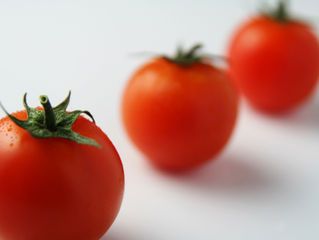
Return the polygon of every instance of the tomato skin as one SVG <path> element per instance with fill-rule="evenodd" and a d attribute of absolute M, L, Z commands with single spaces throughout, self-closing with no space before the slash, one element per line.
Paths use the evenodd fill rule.
<path fill-rule="evenodd" d="M 129 136 L 135 144 L 148 158 L 154 165 L 165 170 L 174 171 L 189 170 L 213 158 L 225 146 L 231 135 L 235 124 L 237 113 L 237 96 L 235 90 L 226 74 L 209 64 L 198 63 L 185 67 L 172 63 L 163 58 L 156 58 L 136 71 L 131 78 L 124 92 L 122 104 L 122 112 L 123 122 Z"/>
<path fill-rule="evenodd" d="M 278 113 L 293 109 L 307 99 L 313 92 L 317 83 L 319 75 L 319 45 L 315 35 L 311 31 L 310 27 L 305 24 L 295 21 L 279 22 L 269 17 L 262 16 L 258 16 L 249 20 L 237 29 L 230 43 L 228 55 L 230 60 L 230 68 L 231 74 L 239 88 L 253 106 L 261 110 L 268 112 Z"/>
<path fill-rule="evenodd" d="M 103 235 L 113 222 L 119 210 L 122 200 L 124 185 L 124 178 L 123 169 L 119 155 L 106 135 L 93 123 L 81 116 L 71 128 L 76 132 L 96 140 L 102 147 L 101 149 L 91 146 L 79 144 L 69 140 L 58 138 L 37 139 L 33 137 L 25 130 L 14 124 L 9 118 L 6 117 L 0 120 L 0 236 L 7 240 L 97 240 Z M 18 119 L 26 119 L 25 110 L 14 114 Z"/>

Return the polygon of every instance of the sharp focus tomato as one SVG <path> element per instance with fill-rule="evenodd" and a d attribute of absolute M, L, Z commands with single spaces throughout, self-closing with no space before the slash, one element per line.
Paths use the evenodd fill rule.
<path fill-rule="evenodd" d="M 38 139 L 31 136 L 28 131 L 17 126 L 8 116 L 0 120 L 0 235 L 6 240 L 97 240 L 103 235 L 113 222 L 119 210 L 123 194 L 124 180 L 123 170 L 119 155 L 106 135 L 92 122 L 80 116 L 71 127 L 73 131 L 96 141 L 100 147 L 81 144 L 62 138 L 44 138 Z M 19 119 L 27 119 L 26 111 L 22 111 L 12 114 Z"/>
<path fill-rule="evenodd" d="M 277 19 L 265 16 L 258 16 L 249 20 L 240 27 L 233 36 L 229 49 L 229 54 L 231 74 L 240 89 L 247 98 L 255 107 L 264 111 L 273 112 L 281 112 L 292 109 L 307 99 L 315 89 L 319 74 L 319 46 L 318 41 L 309 26 L 300 22 L 291 20 L 279 21 Z"/>
<path fill-rule="evenodd" d="M 233 131 L 237 113 L 237 97 L 234 89 L 229 79 L 224 72 L 209 64 L 197 62 L 184 66 L 160 57 L 140 67 L 131 78 L 125 90 L 122 105 L 122 111 L 123 121 L 129 136 L 136 145 L 148 158 L 154 165 L 166 170 L 184 170 L 193 168 L 213 158 L 225 146 Z"/>

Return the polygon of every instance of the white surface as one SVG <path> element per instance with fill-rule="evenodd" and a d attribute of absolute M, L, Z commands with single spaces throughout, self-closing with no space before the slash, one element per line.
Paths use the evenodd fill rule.
<path fill-rule="evenodd" d="M 213 240 L 289 240 L 300 239 L 319 240 L 319 144 L 319 92 L 304 108 L 292 114 L 280 117 L 269 117 L 255 112 L 243 103 L 238 124 L 231 142 L 216 161 L 190 174 L 182 176 L 167 176 L 150 167 L 142 156 L 127 139 L 120 122 L 119 107 L 121 95 L 125 83 L 134 69 L 148 59 L 129 57 L 129 53 L 144 51 L 172 52 L 179 41 L 188 45 L 199 41 L 205 44 L 207 52 L 223 54 L 228 38 L 234 27 L 258 6 L 257 1 L 240 0 L 224 1 L 171 1 L 167 0 L 157 1 L 138 0 L 134 1 L 70 1 L 66 0 L 52 1 L 0 1 L 0 99 L 10 112 L 22 108 L 22 94 L 27 91 L 30 105 L 38 105 L 38 95 L 48 94 L 53 104 L 61 101 L 66 96 L 68 89 L 72 89 L 71 109 L 89 109 L 94 115 L 98 124 L 106 132 L 117 148 L 123 160 L 126 176 L 126 191 L 121 211 L 113 226 L 103 239 L 107 240 Z M 300 1 L 294 0 L 293 11 L 313 19 L 318 28 L 318 0 Z"/>

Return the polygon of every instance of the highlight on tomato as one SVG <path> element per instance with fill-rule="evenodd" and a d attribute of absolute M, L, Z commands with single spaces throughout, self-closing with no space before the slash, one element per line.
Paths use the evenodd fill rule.
<path fill-rule="evenodd" d="M 94 122 L 79 115 L 85 114 L 94 119 L 89 112 L 77 110 L 70 112 L 66 111 L 70 99 L 70 95 L 60 104 L 53 109 L 47 96 L 40 96 L 41 108 L 30 108 L 26 102 L 26 94 L 23 99 L 25 110 L 10 114 L 0 120 L 0 238 L 8 240 L 97 240 L 101 238 L 111 225 L 116 217 L 120 208 L 124 187 L 124 176 L 122 164 L 119 155 L 110 140 Z"/>
<path fill-rule="evenodd" d="M 238 104 L 236 92 L 227 74 L 222 70 L 208 62 L 206 57 L 198 53 L 202 45 L 196 45 L 188 51 L 179 48 L 175 57 L 160 56 L 153 59 L 138 69 L 131 77 L 124 91 L 122 102 L 122 118 L 127 133 L 132 141 L 146 156 L 151 163 L 161 169 L 169 171 L 180 171 L 193 169 L 212 159 L 224 148 L 233 132 L 236 120 Z"/>
<path fill-rule="evenodd" d="M 278 8 L 269 12 L 257 15 L 249 19 L 237 28 L 230 42 L 228 54 L 230 61 L 230 72 L 236 83 L 249 102 L 258 109 L 266 112 L 275 113 L 285 112 L 293 109 L 306 101 L 313 93 L 317 84 L 319 75 L 319 45 L 318 40 L 309 24 L 294 18 L 287 13 L 286 1 L 279 1 Z"/>

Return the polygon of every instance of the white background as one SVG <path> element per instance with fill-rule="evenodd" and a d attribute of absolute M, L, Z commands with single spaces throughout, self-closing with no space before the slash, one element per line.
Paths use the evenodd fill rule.
<path fill-rule="evenodd" d="M 22 94 L 27 91 L 30 106 L 38 105 L 38 95 L 48 94 L 53 104 L 59 103 L 71 88 L 72 94 L 70 109 L 89 109 L 94 115 L 98 125 L 107 133 L 122 157 L 126 176 L 126 190 L 120 214 L 109 231 L 103 239 L 108 240 L 256 240 L 292 240 L 296 239 L 319 240 L 319 92 L 302 108 L 288 115 L 272 117 L 255 112 L 246 103 L 242 104 L 238 123 L 230 143 L 222 154 L 215 161 L 192 173 L 177 176 L 163 174 L 149 166 L 142 155 L 138 152 L 127 138 L 122 127 L 119 108 L 124 85 L 134 70 L 149 58 L 130 55 L 144 50 L 159 53 L 172 53 L 177 43 L 182 43 L 188 46 L 196 42 L 205 43 L 207 53 L 225 54 L 229 37 L 236 25 L 255 11 L 263 1 L 241 0 L 215 1 L 211 0 L 175 1 L 164 0 L 160 1 L 142 0 L 128 1 L 80 1 L 72 0 L 42 1 L 38 0 L 24 1 L 0 0 L 0 99 L 10 112 L 22 109 Z M 292 1 L 292 11 L 310 20 L 318 30 L 319 24 L 319 2 L 315 0 Z"/>

